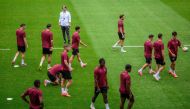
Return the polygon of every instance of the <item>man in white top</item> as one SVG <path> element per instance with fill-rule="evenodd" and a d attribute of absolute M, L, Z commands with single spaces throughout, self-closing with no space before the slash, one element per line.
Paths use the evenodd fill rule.
<path fill-rule="evenodd" d="M 66 42 L 66 38 L 65 33 L 67 35 L 68 43 L 69 45 L 70 43 L 70 35 L 69 31 L 71 24 L 71 15 L 69 11 L 68 11 L 66 6 L 63 6 L 62 8 L 62 12 L 61 10 L 59 20 L 59 25 L 61 26 L 64 42 L 65 44 Z"/>

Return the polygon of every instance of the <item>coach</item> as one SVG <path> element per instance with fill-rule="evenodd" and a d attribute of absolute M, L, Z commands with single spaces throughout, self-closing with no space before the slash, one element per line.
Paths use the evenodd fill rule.
<path fill-rule="evenodd" d="M 67 35 L 68 43 L 69 45 L 70 43 L 70 35 L 69 31 L 71 23 L 71 16 L 69 11 L 68 11 L 66 6 L 63 6 L 62 8 L 62 12 L 61 10 L 59 20 L 59 24 L 61 27 L 62 33 L 63 35 L 64 43 L 66 43 L 66 38 L 65 33 Z"/>

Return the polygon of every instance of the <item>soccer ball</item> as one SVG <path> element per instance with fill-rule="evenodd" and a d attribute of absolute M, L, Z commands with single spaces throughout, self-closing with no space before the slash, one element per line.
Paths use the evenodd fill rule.
<path fill-rule="evenodd" d="M 188 47 L 184 47 L 182 48 L 184 52 L 187 52 L 188 51 Z"/>

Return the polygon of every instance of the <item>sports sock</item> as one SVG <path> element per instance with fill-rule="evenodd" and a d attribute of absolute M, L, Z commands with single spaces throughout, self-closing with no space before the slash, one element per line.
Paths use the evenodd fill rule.
<path fill-rule="evenodd" d="M 21 62 L 21 64 L 24 64 L 24 59 L 22 59 Z"/>
<path fill-rule="evenodd" d="M 50 68 L 51 66 L 49 63 L 47 67 Z"/>
<path fill-rule="evenodd" d="M 41 58 L 40 65 L 41 67 L 43 63 L 43 60 Z"/>
<path fill-rule="evenodd" d="M 109 109 L 109 104 L 107 102 L 105 105 L 106 109 Z"/>
<path fill-rule="evenodd" d="M 142 72 L 142 67 L 141 69 L 138 70 Z"/>
<path fill-rule="evenodd" d="M 61 88 L 62 93 L 64 93 L 65 89 L 63 88 Z"/>
<path fill-rule="evenodd" d="M 65 91 L 68 92 L 68 88 L 65 88 Z"/>
<path fill-rule="evenodd" d="M 47 80 L 46 79 L 47 84 L 53 83 L 51 81 Z"/>
<path fill-rule="evenodd" d="M 80 61 L 80 64 L 83 65 L 83 63 L 84 62 Z"/>

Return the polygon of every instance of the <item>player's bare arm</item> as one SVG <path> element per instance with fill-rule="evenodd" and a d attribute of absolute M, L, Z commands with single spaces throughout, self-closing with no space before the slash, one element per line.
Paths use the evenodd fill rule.
<path fill-rule="evenodd" d="M 26 38 L 24 36 L 24 42 L 27 48 L 28 48 L 28 44 Z"/>
<path fill-rule="evenodd" d="M 64 60 L 65 65 L 69 68 L 69 71 L 72 71 L 72 68 L 70 67 L 68 62 L 66 61 L 68 60 Z"/>
<path fill-rule="evenodd" d="M 23 93 L 21 96 L 21 97 L 25 102 L 29 104 L 29 102 L 26 98 L 26 95 Z"/>

